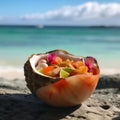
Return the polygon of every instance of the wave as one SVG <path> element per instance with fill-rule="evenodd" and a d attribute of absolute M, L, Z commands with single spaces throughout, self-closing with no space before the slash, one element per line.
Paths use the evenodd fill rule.
<path fill-rule="evenodd" d="M 101 68 L 101 74 L 104 75 L 109 75 L 116 74 L 120 74 L 120 68 Z"/>
<path fill-rule="evenodd" d="M 19 79 L 17 78 L 21 79 L 24 79 L 24 73 L 23 68 L 19 67 L 11 66 L 0 66 L 0 76 L 1 78 L 12 79 Z"/>
<path fill-rule="evenodd" d="M 8 66 L 0 66 L 0 78 L 3 78 L 11 80 L 12 79 L 22 79 L 23 81 L 24 77 L 24 71 L 22 67 Z M 120 68 L 101 68 L 101 74 L 104 75 L 119 74 L 120 74 Z"/>

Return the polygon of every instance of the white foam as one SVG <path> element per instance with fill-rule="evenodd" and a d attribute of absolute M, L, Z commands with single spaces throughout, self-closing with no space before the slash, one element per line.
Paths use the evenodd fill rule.
<path fill-rule="evenodd" d="M 20 79 L 24 79 L 24 72 L 23 67 L 18 66 L 20 67 L 10 66 L 0 66 L 0 77 L 7 79 L 16 79 L 16 78 Z M 120 74 L 120 68 L 102 68 L 100 69 L 101 73 L 101 74 L 108 75 L 116 74 Z"/>
<path fill-rule="evenodd" d="M 120 74 L 120 68 L 102 68 L 100 69 L 101 73 L 101 74 L 105 75 L 109 75 L 110 73 L 110 75 L 115 74 Z"/>
<path fill-rule="evenodd" d="M 21 67 L 7 66 L 0 66 L 0 77 L 8 79 L 14 79 L 19 78 L 20 79 L 24 79 L 24 75 L 23 68 Z"/>

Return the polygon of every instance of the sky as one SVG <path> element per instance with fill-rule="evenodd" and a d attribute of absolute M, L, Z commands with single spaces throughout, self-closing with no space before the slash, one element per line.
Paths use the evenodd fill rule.
<path fill-rule="evenodd" d="M 120 26 L 120 0 L 0 0 L 0 25 L 12 24 L 29 25 L 78 25 L 83 26 L 96 25 L 115 26 L 117 25 Z"/>

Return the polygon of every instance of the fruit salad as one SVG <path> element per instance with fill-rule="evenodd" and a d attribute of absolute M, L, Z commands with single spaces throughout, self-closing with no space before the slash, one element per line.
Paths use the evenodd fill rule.
<path fill-rule="evenodd" d="M 62 78 L 66 78 L 74 75 L 81 74 L 85 74 L 89 72 L 89 73 L 91 72 L 93 74 L 97 74 L 98 70 L 97 72 L 96 66 L 92 63 L 94 63 L 95 59 L 91 57 L 87 57 L 85 60 L 81 59 L 75 60 L 76 61 L 72 60 L 71 60 L 67 58 L 68 59 L 63 59 L 59 56 L 56 55 L 52 53 L 48 55 L 46 59 L 41 59 L 38 64 L 37 69 L 39 72 L 43 74 L 51 77 Z"/>

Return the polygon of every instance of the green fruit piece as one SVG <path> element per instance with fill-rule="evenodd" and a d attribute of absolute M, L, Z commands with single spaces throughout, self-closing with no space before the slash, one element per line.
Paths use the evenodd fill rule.
<path fill-rule="evenodd" d="M 73 72 L 73 69 L 69 68 L 64 68 L 63 70 L 69 73 Z"/>
<path fill-rule="evenodd" d="M 40 69 L 39 67 L 38 72 L 43 73 L 43 69 L 41 67 Z"/>
<path fill-rule="evenodd" d="M 67 72 L 63 69 L 61 69 L 60 72 L 60 78 L 65 78 L 69 76 L 71 74 Z"/>

